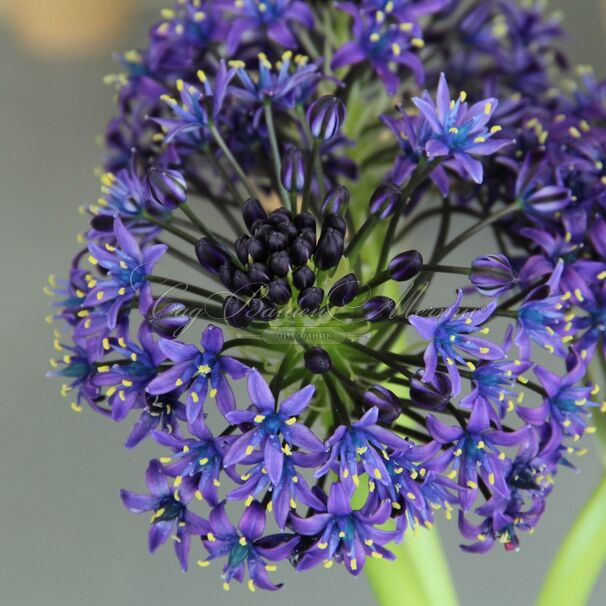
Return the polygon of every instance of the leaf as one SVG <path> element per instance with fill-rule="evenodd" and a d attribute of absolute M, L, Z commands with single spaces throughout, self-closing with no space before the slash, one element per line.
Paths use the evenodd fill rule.
<path fill-rule="evenodd" d="M 586 604 L 599 574 L 606 562 L 606 474 L 577 518 L 560 548 L 546 577 L 542 591 L 537 602 L 537 606 L 565 606 Z"/>
<path fill-rule="evenodd" d="M 419 530 L 415 533 L 408 532 L 401 544 L 388 546 L 396 555 L 396 561 L 369 559 L 365 565 L 365 569 L 379 606 L 456 606 L 458 603 L 453 584 L 442 549 L 438 533 L 435 529 L 429 530 Z"/>

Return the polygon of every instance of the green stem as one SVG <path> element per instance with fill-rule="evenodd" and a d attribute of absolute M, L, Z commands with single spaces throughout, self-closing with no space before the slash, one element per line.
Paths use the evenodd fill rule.
<path fill-rule="evenodd" d="M 465 275 L 469 275 L 469 268 L 462 267 L 458 266 L 453 266 L 433 264 L 425 264 L 422 268 L 424 272 L 443 273 Z"/>
<path fill-rule="evenodd" d="M 254 187 L 244 172 L 239 163 L 233 155 L 214 124 L 210 124 L 210 131 L 217 144 L 240 179 L 246 189 L 249 196 L 256 199 L 260 198 Z"/>
<path fill-rule="evenodd" d="M 377 273 L 381 272 L 385 265 L 390 248 L 393 243 L 398 223 L 405 208 L 415 190 L 431 173 L 438 165 L 442 161 L 438 158 L 418 165 L 412 173 L 408 182 L 402 190 L 387 230 L 383 243 L 376 272 Z"/>
<path fill-rule="evenodd" d="M 376 215 L 372 214 L 365 221 L 349 243 L 344 254 L 347 257 L 355 257 L 360 248 L 372 231 L 379 220 Z"/>
<path fill-rule="evenodd" d="M 285 208 L 290 208 L 291 211 L 296 209 L 291 208 L 289 195 L 281 183 L 281 159 L 278 145 L 276 135 L 271 104 L 270 100 L 263 103 L 266 124 L 268 132 L 277 188 L 278 188 L 282 203 Z"/>
<path fill-rule="evenodd" d="M 197 215 L 193 211 L 186 203 L 183 203 L 179 206 L 184 213 L 197 228 L 206 236 L 211 239 L 216 239 L 212 233 L 200 220 Z"/>
<path fill-rule="evenodd" d="M 587 603 L 595 583 L 606 561 L 606 479 L 606 475 L 604 475 L 595 491 L 578 516 L 560 548 L 547 575 L 540 595 L 536 606 L 562 606 L 583 605 Z"/>
<path fill-rule="evenodd" d="M 149 275 L 147 278 L 149 282 L 173 288 L 178 288 L 186 292 L 190 292 L 206 298 L 210 298 L 215 297 L 215 293 L 211 291 L 189 284 L 183 281 L 180 281 L 160 276 Z"/>
<path fill-rule="evenodd" d="M 434 260 L 437 262 L 444 258 L 460 245 L 480 231 L 505 217 L 506 216 L 515 212 L 520 208 L 518 201 L 515 201 L 493 214 L 473 225 L 447 244 L 439 251 Z"/>
<path fill-rule="evenodd" d="M 302 212 L 307 212 L 310 205 L 310 196 L 311 192 L 312 176 L 316 161 L 319 149 L 319 142 L 314 139 L 312 144 L 310 156 L 306 167 L 304 188 L 302 198 Z"/>
<path fill-rule="evenodd" d="M 150 222 L 161 227 L 167 231 L 194 245 L 198 243 L 198 238 L 195 237 L 175 226 L 167 222 L 157 218 L 155 216 L 148 213 L 144 213 L 145 219 Z"/>

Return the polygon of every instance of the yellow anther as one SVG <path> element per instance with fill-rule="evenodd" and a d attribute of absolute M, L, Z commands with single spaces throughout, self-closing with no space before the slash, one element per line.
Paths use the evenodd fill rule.
<path fill-rule="evenodd" d="M 255 416 L 253 420 L 256 423 L 262 423 L 265 419 L 267 417 L 263 416 L 265 415 L 259 414 Z"/>
<path fill-rule="evenodd" d="M 198 566 L 204 568 L 209 566 L 210 564 L 210 562 L 206 560 L 198 560 L 197 563 Z"/>
<path fill-rule="evenodd" d="M 485 115 L 490 115 L 492 111 L 493 107 L 492 103 L 491 102 L 487 102 L 484 107 L 484 111 Z"/>
<path fill-rule="evenodd" d="M 577 138 L 581 138 L 581 136 L 582 136 L 580 132 L 576 127 L 572 126 L 571 126 L 568 131 L 572 137 Z"/>

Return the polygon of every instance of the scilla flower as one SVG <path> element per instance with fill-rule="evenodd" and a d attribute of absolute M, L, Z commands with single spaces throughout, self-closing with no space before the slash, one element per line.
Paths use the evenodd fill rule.
<path fill-rule="evenodd" d="M 136 454 L 143 441 L 160 452 L 147 468 L 148 496 L 122 491 L 123 504 L 132 512 L 151 512 L 149 550 L 172 539 L 183 570 L 192 544 L 208 551 L 197 563 L 221 578 L 225 589 L 245 580 L 250 590 L 279 588 L 268 578 L 279 562 L 301 571 L 338 564 L 357 576 L 373 557 L 372 575 L 380 575 L 380 559 L 393 559 L 417 527 L 428 533 L 439 516 L 457 517 L 467 552 L 482 553 L 499 544 L 514 552 L 539 522 L 559 472 L 585 451 L 581 438 L 595 428 L 592 417 L 602 413 L 595 368 L 606 334 L 606 177 L 604 84 L 582 72 L 580 88 L 570 97 L 559 89 L 565 62 L 553 45 L 561 29 L 535 6 L 471 0 L 462 11 L 446 0 L 366 0 L 359 2 L 306 2 L 302 0 L 178 0 L 151 29 L 148 47 L 121 56 L 116 115 L 108 126 L 101 200 L 87 207 L 79 247 L 62 280 L 51 277 L 45 291 L 56 299 L 48 322 L 56 322 L 51 375 L 64 379 L 61 391 L 76 412 L 92 410 L 131 427 L 124 445 Z M 407 604 L 407 586 L 392 599 Z"/>

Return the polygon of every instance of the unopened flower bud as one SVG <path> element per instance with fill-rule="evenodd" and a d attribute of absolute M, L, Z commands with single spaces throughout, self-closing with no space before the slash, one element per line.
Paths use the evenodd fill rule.
<path fill-rule="evenodd" d="M 314 347 L 304 352 L 304 363 L 306 369 L 315 374 L 322 374 L 329 371 L 332 366 L 331 359 L 328 353 L 324 350 L 318 347 Z"/>
<path fill-rule="evenodd" d="M 383 221 L 393 213 L 401 195 L 401 191 L 399 187 L 393 183 L 381 184 L 374 192 L 369 203 L 369 212 Z"/>
<path fill-rule="evenodd" d="M 263 208 L 258 200 L 250 198 L 244 203 L 242 210 L 242 214 L 244 222 L 248 230 L 252 233 L 252 228 L 257 221 L 265 221 L 268 217 L 266 212 Z"/>
<path fill-rule="evenodd" d="M 153 166 L 148 169 L 146 183 L 148 192 L 152 201 L 165 208 L 172 209 L 176 208 L 186 200 L 187 196 L 187 185 L 183 176 L 180 172 L 160 167 Z"/>
<path fill-rule="evenodd" d="M 272 277 L 271 271 L 267 266 L 262 263 L 253 263 L 249 269 L 249 276 L 252 282 L 259 283 L 267 283 L 271 281 Z"/>
<path fill-rule="evenodd" d="M 300 230 L 309 229 L 315 232 L 316 228 L 316 221 L 314 217 L 310 214 L 306 212 L 302 212 L 295 216 L 294 221 L 295 226 Z"/>
<path fill-rule="evenodd" d="M 246 328 L 250 322 L 248 315 L 248 308 L 246 304 L 235 296 L 226 297 L 224 304 L 223 309 L 224 318 L 228 325 L 237 328 Z"/>
<path fill-rule="evenodd" d="M 297 266 L 301 266 L 306 264 L 313 254 L 315 248 L 304 237 L 298 236 L 290 246 L 290 255 L 293 265 Z"/>
<path fill-rule="evenodd" d="M 337 281 L 331 288 L 328 295 L 328 299 L 330 304 L 338 307 L 347 305 L 354 299 L 357 294 L 359 288 L 359 284 L 356 277 L 352 272 Z"/>
<path fill-rule="evenodd" d="M 288 244 L 288 236 L 281 232 L 276 230 L 271 230 L 267 235 L 265 239 L 266 245 L 270 252 L 276 252 L 285 249 Z"/>
<path fill-rule="evenodd" d="M 296 269 L 293 273 L 293 283 L 296 288 L 301 291 L 313 286 L 315 279 L 315 275 L 313 271 L 305 265 Z"/>
<path fill-rule="evenodd" d="M 347 225 L 344 218 L 337 214 L 330 213 L 325 216 L 322 226 L 322 230 L 325 231 L 328 227 L 336 230 L 345 236 L 347 229 Z"/>
<path fill-rule="evenodd" d="M 410 250 L 397 255 L 389 262 L 388 269 L 392 280 L 400 282 L 407 281 L 417 276 L 421 270 L 423 265 L 423 258 L 420 252 L 416 250 Z"/>
<path fill-rule="evenodd" d="M 217 242 L 208 238 L 201 238 L 195 246 L 195 253 L 198 260 L 203 268 L 210 273 L 218 275 L 222 265 L 229 261 L 229 256 L 220 246 Z"/>
<path fill-rule="evenodd" d="M 250 320 L 269 322 L 275 318 L 277 314 L 277 310 L 272 302 L 261 298 L 253 298 L 248 305 L 247 315 Z"/>
<path fill-rule="evenodd" d="M 490 297 L 495 297 L 500 295 L 514 287 L 517 281 L 517 276 L 506 256 L 502 254 L 492 254 L 476 258 L 471 265 L 470 280 L 480 294 Z"/>
<path fill-rule="evenodd" d="M 343 215 L 346 211 L 349 205 L 350 199 L 350 192 L 345 186 L 337 186 L 329 191 L 324 200 L 321 207 L 323 212 Z"/>
<path fill-rule="evenodd" d="M 449 377 L 444 373 L 436 372 L 430 381 L 425 382 L 421 380 L 420 374 L 411 380 L 410 393 L 411 400 L 418 406 L 430 410 L 442 410 L 448 402 L 452 393 L 452 386 Z"/>
<path fill-rule="evenodd" d="M 289 192 L 298 192 L 302 191 L 305 183 L 305 157 L 303 152 L 298 146 L 290 146 L 286 151 L 283 157 L 281 167 L 281 179 L 283 187 Z"/>
<path fill-rule="evenodd" d="M 401 406 L 399 397 L 388 389 L 380 385 L 374 385 L 364 393 L 363 398 L 364 405 L 369 409 L 375 407 L 379 410 L 379 420 L 385 423 L 389 424 L 395 421 L 401 415 Z"/>
<path fill-rule="evenodd" d="M 376 322 L 386 320 L 390 318 L 397 304 L 390 298 L 383 296 L 378 296 L 371 298 L 363 304 L 364 315 L 367 320 L 371 322 Z"/>
<path fill-rule="evenodd" d="M 286 304 L 290 300 L 291 296 L 291 289 L 287 281 L 283 279 L 279 278 L 270 282 L 268 286 L 269 288 L 269 296 L 274 303 L 281 305 Z"/>
<path fill-rule="evenodd" d="M 281 277 L 285 277 L 290 270 L 290 257 L 286 251 L 280 251 L 272 254 L 269 258 L 268 264 L 270 268 L 276 276 Z"/>
<path fill-rule="evenodd" d="M 325 270 L 334 267 L 339 263 L 344 251 L 344 240 L 343 236 L 339 231 L 332 228 L 327 228 L 322 234 L 318 243 L 315 255 L 315 261 L 318 268 Z"/>
<path fill-rule="evenodd" d="M 311 132 L 316 139 L 329 140 L 338 133 L 346 116 L 346 109 L 345 105 L 341 99 L 335 96 L 327 96 L 322 97 L 313 103 L 309 108 L 307 112 L 307 118 Z"/>
<path fill-rule="evenodd" d="M 310 312 L 316 311 L 322 303 L 324 296 L 324 290 L 318 287 L 310 287 L 301 292 L 298 299 L 299 306 L 305 311 Z"/>

